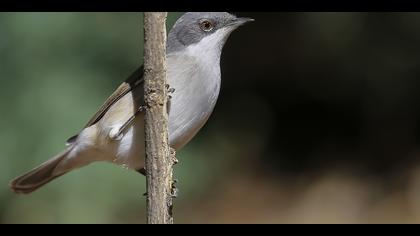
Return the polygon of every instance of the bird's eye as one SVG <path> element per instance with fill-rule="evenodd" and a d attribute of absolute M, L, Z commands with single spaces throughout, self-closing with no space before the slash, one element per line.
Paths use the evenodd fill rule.
<path fill-rule="evenodd" d="M 200 25 L 200 28 L 204 31 L 208 32 L 212 30 L 213 30 L 214 26 L 212 22 L 208 20 L 205 20 L 201 21 L 199 25 Z"/>

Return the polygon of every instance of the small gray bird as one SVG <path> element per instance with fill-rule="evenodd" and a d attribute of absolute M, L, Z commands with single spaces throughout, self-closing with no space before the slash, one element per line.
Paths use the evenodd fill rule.
<path fill-rule="evenodd" d="M 231 14 L 223 12 L 189 12 L 179 18 L 169 33 L 167 43 L 167 83 L 174 89 L 170 99 L 169 122 L 169 142 L 171 147 L 178 150 L 192 139 L 197 132 L 203 127 L 212 112 L 217 100 L 221 83 L 220 58 L 222 49 L 230 33 L 239 26 L 253 20 L 249 18 L 238 18 Z M 30 193 L 54 179 L 70 171 L 97 161 L 108 161 L 144 173 L 144 114 L 141 108 L 144 103 L 143 84 L 143 67 L 140 67 L 124 82 L 117 89 L 107 100 L 79 134 L 68 139 L 66 149 L 59 154 L 27 173 L 13 180 L 10 184 L 11 188 L 17 193 Z"/>

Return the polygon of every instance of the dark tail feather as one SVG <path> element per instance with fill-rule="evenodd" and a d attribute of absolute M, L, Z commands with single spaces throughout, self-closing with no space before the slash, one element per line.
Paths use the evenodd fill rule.
<path fill-rule="evenodd" d="M 34 191 L 56 178 L 66 173 L 66 172 L 62 173 L 58 173 L 55 170 L 58 164 L 67 156 L 71 149 L 72 148 L 68 148 L 68 149 L 49 160 L 40 165 L 32 170 L 16 178 L 10 182 L 10 187 L 15 193 L 22 194 L 28 194 Z"/>

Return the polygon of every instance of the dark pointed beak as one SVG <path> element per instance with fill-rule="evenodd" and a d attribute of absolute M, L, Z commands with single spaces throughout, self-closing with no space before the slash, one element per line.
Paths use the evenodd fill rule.
<path fill-rule="evenodd" d="M 234 19 L 227 25 L 238 26 L 239 26 L 249 22 L 255 21 L 255 20 L 251 18 L 239 17 Z"/>

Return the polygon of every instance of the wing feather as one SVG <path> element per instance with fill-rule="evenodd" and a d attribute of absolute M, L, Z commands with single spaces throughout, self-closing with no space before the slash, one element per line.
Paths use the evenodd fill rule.
<path fill-rule="evenodd" d="M 143 84 L 143 65 L 140 67 L 118 87 L 104 103 L 99 109 L 87 123 L 84 127 L 85 128 L 86 128 L 95 124 L 100 120 L 113 104 L 123 97 L 125 95 L 131 91 L 137 86 L 141 84 Z M 67 140 L 67 145 L 71 144 L 77 139 L 77 135 L 76 135 L 74 136 L 73 136 Z"/>

